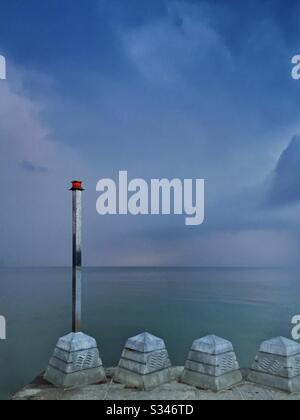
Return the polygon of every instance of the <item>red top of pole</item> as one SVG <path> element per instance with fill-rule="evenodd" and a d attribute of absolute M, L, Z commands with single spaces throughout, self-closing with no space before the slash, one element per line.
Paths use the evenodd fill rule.
<path fill-rule="evenodd" d="M 84 191 L 83 187 L 82 186 L 82 181 L 72 181 L 72 186 L 71 191 Z"/>

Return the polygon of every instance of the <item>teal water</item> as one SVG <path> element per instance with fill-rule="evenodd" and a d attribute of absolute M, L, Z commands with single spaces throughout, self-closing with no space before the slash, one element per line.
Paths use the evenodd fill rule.
<path fill-rule="evenodd" d="M 291 337 L 291 318 L 300 312 L 300 271 L 279 269 L 136 269 L 84 269 L 83 320 L 84 331 L 97 339 L 105 366 L 117 365 L 126 338 L 146 330 L 165 339 L 173 364 L 183 365 L 192 341 L 197 338 L 213 333 L 233 341 L 242 367 L 250 366 L 261 341 L 279 335 Z M 0 269 L 0 314 L 7 318 L 7 341 L 0 341 L 0 399 L 5 399 L 30 381 L 45 369 L 58 338 L 70 332 L 71 292 L 71 273 L 69 269 Z"/>

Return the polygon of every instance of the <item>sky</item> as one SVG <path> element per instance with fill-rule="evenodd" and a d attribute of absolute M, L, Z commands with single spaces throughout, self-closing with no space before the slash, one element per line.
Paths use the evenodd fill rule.
<path fill-rule="evenodd" d="M 71 195 L 68 190 L 71 180 L 78 178 L 84 180 L 84 265 L 96 266 L 295 266 L 300 262 L 300 82 L 291 79 L 292 57 L 300 53 L 300 3 L 295 0 L 208 0 L 44 0 L 2 0 L 0 18 L 0 52 L 7 60 L 7 80 L 0 80 L 0 170 L 2 197 L 0 204 L 0 266 L 66 266 L 71 262 Z M 134 216 L 99 216 L 96 211 L 96 185 L 100 178 L 117 178 L 119 170 L 127 170 L 130 178 L 204 178 L 206 187 L 205 224 L 197 227 L 186 227 L 181 217 Z"/>

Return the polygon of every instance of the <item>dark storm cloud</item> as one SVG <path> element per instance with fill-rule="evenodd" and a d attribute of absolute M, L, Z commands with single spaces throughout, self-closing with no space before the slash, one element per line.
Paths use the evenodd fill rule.
<path fill-rule="evenodd" d="M 291 178 L 299 179 L 295 157 L 297 147 L 290 145 L 277 165 L 278 159 L 290 138 L 299 131 L 299 112 L 300 84 L 291 79 L 291 57 L 299 53 L 300 37 L 298 28 L 300 6 L 298 1 L 264 0 L 225 1 L 177 0 L 55 0 L 49 1 L 2 1 L 0 20 L 0 48 L 9 60 L 11 70 L 6 84 L 0 84 L 0 151 L 1 175 L 6 181 L 6 198 L 0 209 L 0 218 L 4 222 L 0 236 L 4 259 L 25 263 L 68 264 L 69 214 L 68 184 L 72 178 L 82 178 L 86 184 L 84 229 L 87 264 L 123 265 L 130 264 L 208 264 L 214 260 L 218 265 L 227 261 L 256 263 L 263 260 L 262 248 L 266 248 L 266 262 L 277 261 L 281 246 L 292 256 L 295 244 L 292 235 L 298 226 L 297 214 L 282 204 L 297 203 L 298 190 Z M 161 177 L 206 178 L 206 223 L 197 230 L 181 228 L 182 220 L 151 218 L 101 218 L 95 214 L 96 184 L 101 177 L 114 177 L 123 169 L 128 170 L 130 177 L 155 178 Z M 26 179 L 32 188 L 25 193 L 21 187 Z M 30 248 L 23 242 L 29 237 L 33 238 Z M 126 251 L 120 242 L 120 237 L 126 237 Z M 267 207 L 263 204 L 271 184 Z M 15 64 L 16 78 L 10 73 Z M 198 252 L 206 247 L 201 259 Z"/>
<path fill-rule="evenodd" d="M 278 207 L 290 205 L 300 202 L 300 136 L 295 136 L 288 146 L 283 152 L 278 162 L 272 178 L 270 189 L 267 200 L 267 204 L 272 207 Z"/>
<path fill-rule="evenodd" d="M 36 165 L 30 161 L 24 160 L 19 164 L 20 168 L 27 172 L 32 173 L 38 173 L 36 174 L 48 172 L 48 168 Z"/>

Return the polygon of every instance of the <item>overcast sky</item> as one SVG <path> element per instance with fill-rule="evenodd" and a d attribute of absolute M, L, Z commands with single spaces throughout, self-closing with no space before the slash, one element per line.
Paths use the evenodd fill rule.
<path fill-rule="evenodd" d="M 296 0 L 208 0 L 50 0 L 2 0 L 0 16 L 0 51 L 7 59 L 7 81 L 0 81 L 0 164 L 1 188 L 0 217 L 0 264 L 5 265 L 69 265 L 71 250 L 71 195 L 68 191 L 70 181 L 78 177 L 85 182 L 84 205 L 84 261 L 85 265 L 253 266 L 294 265 L 300 262 L 300 136 L 300 83 L 291 78 L 291 58 L 300 52 L 300 3 Z M 100 178 L 116 178 L 119 170 L 128 170 L 130 178 L 141 177 L 148 180 L 161 177 L 202 178 L 206 179 L 206 221 L 202 227 L 186 227 L 182 217 L 100 217 L 96 212 L 96 184 Z"/>

